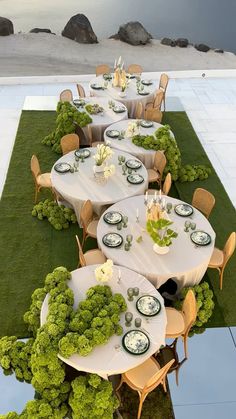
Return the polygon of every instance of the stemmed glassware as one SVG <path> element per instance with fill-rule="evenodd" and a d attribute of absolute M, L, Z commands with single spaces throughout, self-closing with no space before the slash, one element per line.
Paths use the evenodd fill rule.
<path fill-rule="evenodd" d="M 185 230 L 185 232 L 189 232 L 189 227 L 190 229 L 191 222 L 187 220 L 186 222 L 185 220 L 185 225 L 184 223 L 185 226 L 184 232 Z"/>
<path fill-rule="evenodd" d="M 128 216 L 123 216 L 122 219 L 124 229 L 125 228 L 127 227 L 128 221 Z"/>
<path fill-rule="evenodd" d="M 125 321 L 126 319 L 125 325 L 126 327 L 130 327 L 131 325 L 132 320 L 133 318 L 133 314 L 130 312 L 126 312 L 125 315 Z"/>
<path fill-rule="evenodd" d="M 122 165 L 122 160 L 123 156 L 122 155 L 118 155 L 118 161 L 119 163 L 117 164 Z"/>
<path fill-rule="evenodd" d="M 168 202 L 166 205 L 167 213 L 170 214 L 173 206 L 171 202 Z"/>
<path fill-rule="evenodd" d="M 128 288 L 127 291 L 128 299 L 129 301 L 133 301 L 134 292 L 133 288 Z"/>
<path fill-rule="evenodd" d="M 195 222 L 191 222 L 190 225 L 191 230 L 195 230 L 196 228 L 196 223 Z"/>
<path fill-rule="evenodd" d="M 122 166 L 122 169 L 123 173 L 121 174 L 126 175 L 127 167 L 124 163 Z"/>

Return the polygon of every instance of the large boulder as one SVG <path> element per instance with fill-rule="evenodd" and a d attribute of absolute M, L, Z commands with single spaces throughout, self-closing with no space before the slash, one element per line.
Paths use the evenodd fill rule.
<path fill-rule="evenodd" d="M 14 33 L 14 29 L 13 24 L 9 19 L 2 17 L 0 17 L 0 36 L 6 36 L 10 35 Z"/>
<path fill-rule="evenodd" d="M 204 52 L 208 52 L 210 49 L 210 47 L 204 44 L 196 44 L 195 46 L 195 50 L 196 49 L 199 51 Z"/>
<path fill-rule="evenodd" d="M 152 37 L 146 30 L 140 22 L 136 21 L 134 22 L 129 22 L 120 26 L 119 28 L 118 35 L 120 40 L 128 43 L 132 45 L 144 45 L 149 42 Z"/>
<path fill-rule="evenodd" d="M 161 40 L 161 44 L 164 45 L 174 47 L 176 46 L 176 41 L 172 39 L 165 37 Z"/>
<path fill-rule="evenodd" d="M 30 33 L 44 33 L 55 34 L 53 33 L 52 33 L 50 29 L 38 28 L 34 28 L 30 30 Z"/>
<path fill-rule="evenodd" d="M 176 41 L 176 45 L 180 47 L 181 48 L 185 48 L 187 47 L 189 43 L 188 39 L 184 38 L 178 38 Z"/>
<path fill-rule="evenodd" d="M 79 43 L 98 43 L 98 42 L 97 38 L 87 17 L 83 14 L 78 14 L 72 17 L 71 17 L 67 24 L 62 32 L 62 36 L 66 37 L 75 41 Z"/>

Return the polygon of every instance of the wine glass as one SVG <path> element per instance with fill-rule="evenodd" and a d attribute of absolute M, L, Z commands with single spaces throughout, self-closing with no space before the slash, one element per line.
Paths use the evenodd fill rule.
<path fill-rule="evenodd" d="M 119 163 L 117 164 L 121 165 L 122 163 L 122 157 L 124 156 L 118 155 L 118 161 Z"/>
<path fill-rule="evenodd" d="M 185 227 L 184 231 L 187 232 L 188 232 L 191 224 L 191 222 L 187 220 L 186 222 L 185 220 L 185 225 L 184 223 Z"/>
<path fill-rule="evenodd" d="M 134 296 L 138 296 L 139 294 L 139 288 L 138 287 L 134 287 L 133 290 Z"/>
<path fill-rule="evenodd" d="M 129 301 L 133 301 L 133 294 L 134 296 L 133 288 L 128 288 L 127 291 L 128 299 Z"/>
<path fill-rule="evenodd" d="M 126 239 L 127 243 L 131 246 L 132 241 L 133 239 L 133 235 L 132 234 L 128 234 L 126 237 Z"/>
<path fill-rule="evenodd" d="M 128 168 L 128 174 L 132 174 L 132 169 L 130 168 Z"/>
<path fill-rule="evenodd" d="M 125 321 L 126 319 L 125 325 L 126 327 L 130 327 L 131 325 L 132 320 L 133 318 L 133 314 L 130 312 L 126 312 L 125 315 Z"/>
<path fill-rule="evenodd" d="M 142 319 L 140 318 L 135 318 L 135 327 L 139 328 L 140 326 L 141 328 Z"/>
<path fill-rule="evenodd" d="M 191 222 L 190 225 L 191 230 L 195 230 L 196 228 L 196 223 L 195 222 Z"/>
<path fill-rule="evenodd" d="M 123 223 L 123 227 L 126 228 L 127 226 L 128 220 L 128 216 L 123 216 L 122 219 Z"/>
<path fill-rule="evenodd" d="M 126 175 L 127 167 L 124 163 L 122 166 L 122 169 L 123 173 L 121 174 Z"/>
<path fill-rule="evenodd" d="M 168 202 L 166 205 L 167 213 L 170 214 L 171 212 L 171 210 L 173 206 L 171 202 Z"/>

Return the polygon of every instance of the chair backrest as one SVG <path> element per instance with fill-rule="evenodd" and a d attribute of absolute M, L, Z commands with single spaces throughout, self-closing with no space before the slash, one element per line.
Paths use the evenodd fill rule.
<path fill-rule="evenodd" d="M 197 312 L 198 311 L 197 306 L 195 295 L 193 290 L 190 289 L 187 293 L 183 303 L 182 310 L 182 311 L 184 318 L 185 328 L 184 335 L 188 335 L 189 331 L 196 320 Z"/>
<path fill-rule="evenodd" d="M 163 184 L 162 191 L 163 189 L 163 194 L 166 195 L 168 195 L 169 192 L 171 187 L 172 182 L 171 173 L 168 173 L 166 176 L 165 180 Z"/>
<path fill-rule="evenodd" d="M 161 111 L 157 109 L 151 108 L 147 108 L 145 111 L 145 119 L 147 120 L 154 121 L 158 123 L 161 123 L 163 115 Z"/>
<path fill-rule="evenodd" d="M 39 162 L 37 157 L 35 156 L 37 155 L 32 155 L 31 160 L 31 171 L 33 175 L 35 181 L 37 184 L 37 178 L 41 173 Z"/>
<path fill-rule="evenodd" d="M 164 93 L 161 89 L 157 90 L 153 104 L 153 108 L 159 110 L 161 110 L 161 105 L 163 100 L 164 94 Z"/>
<path fill-rule="evenodd" d="M 65 102 L 72 102 L 73 100 L 73 95 L 71 90 L 67 89 L 65 90 L 63 90 L 60 94 L 60 101 Z"/>
<path fill-rule="evenodd" d="M 150 392 L 156 388 L 165 378 L 170 368 L 175 361 L 176 360 L 172 359 L 165 365 L 156 373 L 149 379 L 144 388 L 144 392 Z"/>
<path fill-rule="evenodd" d="M 159 89 L 163 89 L 164 93 L 166 90 L 168 85 L 169 79 L 168 75 L 164 73 L 162 73 L 160 79 L 159 85 Z"/>
<path fill-rule="evenodd" d="M 85 230 L 86 231 L 89 224 L 92 221 L 93 217 L 93 209 L 92 204 L 90 200 L 86 200 L 82 206 L 80 213 L 80 221 L 82 225 L 82 226 Z"/>
<path fill-rule="evenodd" d="M 226 242 L 223 250 L 224 256 L 223 268 L 225 266 L 230 258 L 234 252 L 236 247 L 236 233 L 234 232 L 232 232 L 228 238 Z"/>
<path fill-rule="evenodd" d="M 85 91 L 82 85 L 80 84 L 76 84 L 77 89 L 79 97 L 82 98 L 86 97 L 85 96 Z"/>
<path fill-rule="evenodd" d="M 70 133 L 72 134 L 67 134 L 61 138 L 60 143 L 63 155 L 64 155 L 70 152 L 71 151 L 78 149 L 80 145 L 80 141 L 78 135 L 74 133 Z"/>
<path fill-rule="evenodd" d="M 137 119 L 141 119 L 143 114 L 143 106 L 142 102 L 138 102 L 137 106 L 136 104 L 135 114 L 135 118 Z"/>
<path fill-rule="evenodd" d="M 86 262 L 83 252 L 81 244 L 78 236 L 76 234 L 76 239 L 78 247 L 79 255 L 79 260 L 81 267 L 86 266 Z"/>
<path fill-rule="evenodd" d="M 160 179 L 162 179 L 162 177 L 166 164 L 167 161 L 166 160 L 165 154 L 161 151 L 157 150 L 159 151 L 156 151 L 154 161 L 154 170 L 156 170 L 160 175 Z"/>
<path fill-rule="evenodd" d="M 192 205 L 196 208 L 198 209 L 208 218 L 215 204 L 215 198 L 213 194 L 206 190 L 202 188 L 197 188 L 194 192 L 192 200 Z"/>
<path fill-rule="evenodd" d="M 141 65 L 137 64 L 131 64 L 129 65 L 127 70 L 129 74 L 141 74 L 143 71 L 143 69 Z"/>
<path fill-rule="evenodd" d="M 107 73 L 111 73 L 111 69 L 109 65 L 103 64 L 99 65 L 96 68 L 96 76 L 102 75 Z"/>

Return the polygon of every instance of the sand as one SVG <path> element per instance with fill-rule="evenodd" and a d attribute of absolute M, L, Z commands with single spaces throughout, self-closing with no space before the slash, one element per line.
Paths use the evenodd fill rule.
<path fill-rule="evenodd" d="M 206 53 L 197 51 L 194 47 L 190 46 L 186 48 L 172 47 L 161 45 L 159 40 L 152 40 L 149 45 L 135 47 L 117 40 L 109 39 L 100 40 L 98 44 L 79 44 L 61 36 L 44 34 L 18 34 L 4 37 L 0 37 L 0 76 L 25 76 L 48 75 L 93 74 L 97 64 L 106 63 L 113 66 L 114 59 L 121 55 L 126 64 L 135 63 L 140 63 L 143 67 L 144 71 L 161 71 L 219 69 L 236 69 L 236 57 L 233 53 L 227 52 L 222 54 L 216 53 L 212 50 Z"/>

